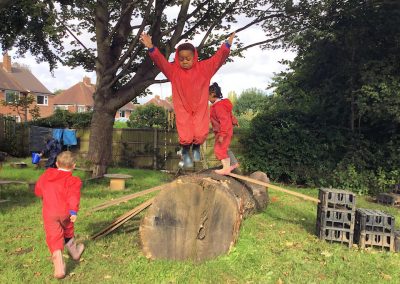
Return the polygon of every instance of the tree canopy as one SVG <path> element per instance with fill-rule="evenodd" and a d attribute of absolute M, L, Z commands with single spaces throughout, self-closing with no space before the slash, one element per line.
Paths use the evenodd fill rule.
<path fill-rule="evenodd" d="M 275 91 L 264 111 L 254 119 L 251 130 L 244 143 L 254 145 L 247 153 L 250 168 L 264 169 L 272 174 L 274 178 L 303 183 L 323 184 L 356 189 L 359 193 L 386 190 L 400 179 L 399 167 L 400 163 L 400 3 L 393 1 L 380 1 L 354 0 L 350 1 L 324 0 L 315 5 L 318 16 L 308 17 L 309 27 L 301 31 L 298 36 L 289 40 L 286 45 L 295 47 L 298 52 L 293 62 L 287 62 L 291 69 L 276 76 L 273 85 Z M 267 159 L 260 160 L 259 153 L 267 153 Z"/>

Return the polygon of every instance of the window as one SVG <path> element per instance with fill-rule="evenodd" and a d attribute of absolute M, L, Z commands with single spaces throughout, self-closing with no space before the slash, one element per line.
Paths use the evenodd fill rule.
<path fill-rule="evenodd" d="M 56 105 L 55 107 L 54 105 L 54 110 L 60 109 L 61 110 L 68 110 L 68 105 Z"/>
<path fill-rule="evenodd" d="M 40 105 L 48 105 L 48 96 L 42 95 L 38 95 L 36 96 L 37 100 L 37 104 Z"/>
<path fill-rule="evenodd" d="M 125 111 L 121 111 L 123 110 L 119 111 L 119 116 L 121 117 L 125 117 Z"/>
<path fill-rule="evenodd" d="M 84 106 L 78 106 L 77 111 L 78 113 L 85 112 L 86 112 L 86 107 Z"/>
<path fill-rule="evenodd" d="M 6 103 L 10 103 L 17 102 L 19 98 L 19 92 L 17 91 L 12 91 L 6 90 L 5 93 Z"/>

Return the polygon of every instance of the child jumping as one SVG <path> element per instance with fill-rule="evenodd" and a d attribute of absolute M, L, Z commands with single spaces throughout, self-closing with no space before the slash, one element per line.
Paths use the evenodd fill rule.
<path fill-rule="evenodd" d="M 80 178 L 72 176 L 72 171 L 75 167 L 75 158 L 70 150 L 60 153 L 57 157 L 56 164 L 57 168 L 49 168 L 41 175 L 36 184 L 35 189 L 35 194 L 42 199 L 42 212 L 46 237 L 46 242 L 51 253 L 54 267 L 54 277 L 60 279 L 65 277 L 66 269 L 62 253 L 65 246 L 71 256 L 75 260 L 79 260 L 84 250 L 84 244 L 75 244 L 74 235 L 74 223 L 77 218 L 77 213 L 79 209 L 81 182 Z"/>
<path fill-rule="evenodd" d="M 206 60 L 198 61 L 198 54 L 196 49 L 191 43 L 184 43 L 178 46 L 176 50 L 174 62 L 170 63 L 152 43 L 151 37 L 144 33 L 141 36 L 141 41 L 149 50 L 150 57 L 171 83 L 172 87 L 172 97 L 174 109 L 176 116 L 176 124 L 179 137 L 179 142 L 182 148 L 183 163 L 185 167 L 192 167 L 193 163 L 189 153 L 192 144 L 193 161 L 200 161 L 200 146 L 208 136 L 209 128 L 208 93 L 208 87 L 213 76 L 226 60 L 229 55 L 235 33 L 232 33 L 229 38 L 212 57 Z"/>
<path fill-rule="evenodd" d="M 215 134 L 215 139 L 214 152 L 218 160 L 221 160 L 223 168 L 219 170 L 215 170 L 216 174 L 227 175 L 233 170 L 240 166 L 233 153 L 229 148 L 233 133 L 233 127 L 234 125 L 238 126 L 238 122 L 236 118 L 232 113 L 233 106 L 229 99 L 224 99 L 220 88 L 217 83 L 213 83 L 209 88 L 209 100 L 212 104 L 210 109 L 210 116 L 214 134 Z"/>

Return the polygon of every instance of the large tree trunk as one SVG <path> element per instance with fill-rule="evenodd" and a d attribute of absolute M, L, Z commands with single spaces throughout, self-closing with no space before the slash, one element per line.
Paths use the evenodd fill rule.
<path fill-rule="evenodd" d="M 89 143 L 88 159 L 93 163 L 93 177 L 101 176 L 105 174 L 108 166 L 112 160 L 112 142 L 113 128 L 115 112 L 111 114 L 109 110 L 98 109 L 94 111 L 91 123 Z"/>
<path fill-rule="evenodd" d="M 265 209 L 268 198 L 266 188 L 263 189 L 264 193 L 260 193 L 260 188 L 251 188 L 247 184 L 228 176 L 221 176 L 209 171 L 203 173 L 184 177 L 166 185 L 165 189 L 160 192 L 149 209 L 140 227 L 140 236 L 144 254 L 148 257 L 154 259 L 192 260 L 197 261 L 213 258 L 229 251 L 237 240 L 242 219 L 260 209 Z M 265 197 L 255 199 L 253 195 L 254 191 Z"/>

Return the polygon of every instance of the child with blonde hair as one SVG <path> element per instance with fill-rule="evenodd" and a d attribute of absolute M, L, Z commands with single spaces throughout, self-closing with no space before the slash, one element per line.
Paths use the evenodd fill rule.
<path fill-rule="evenodd" d="M 42 213 L 47 244 L 51 254 L 54 267 L 54 277 L 60 279 L 65 277 L 66 269 L 62 253 L 65 247 L 74 260 L 79 260 L 84 248 L 84 244 L 76 244 L 74 237 L 74 224 L 77 219 L 77 213 L 79 209 L 80 197 L 80 191 L 82 183 L 79 177 L 72 176 L 72 172 L 75 167 L 75 158 L 71 151 L 60 152 L 57 158 L 56 164 L 57 168 L 48 168 L 39 178 L 35 187 L 35 194 L 42 199 Z"/>

